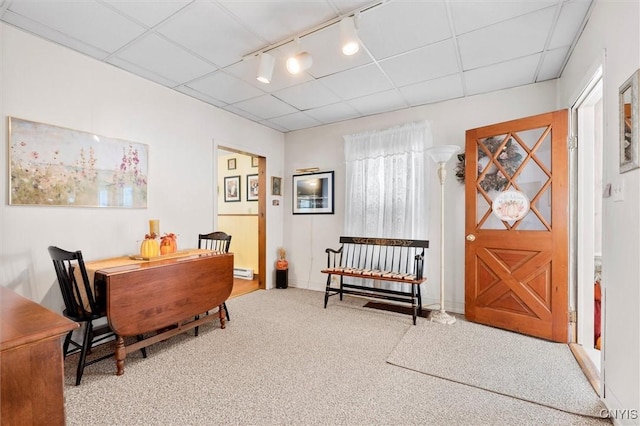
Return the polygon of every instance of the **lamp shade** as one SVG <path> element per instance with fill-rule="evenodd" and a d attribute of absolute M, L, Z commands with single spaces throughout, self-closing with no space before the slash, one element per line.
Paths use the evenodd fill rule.
<path fill-rule="evenodd" d="M 297 74 L 302 71 L 306 70 L 311 67 L 313 61 L 311 55 L 307 52 L 302 52 L 287 59 L 286 66 L 289 73 L 293 74 Z"/>
<path fill-rule="evenodd" d="M 355 26 L 354 17 L 348 17 L 340 20 L 341 45 L 342 53 L 345 55 L 353 55 L 359 51 L 359 42 Z"/>
<path fill-rule="evenodd" d="M 257 80 L 263 83 L 270 83 L 272 76 L 275 62 L 275 58 L 271 55 L 267 53 L 261 53 L 260 56 L 260 61 L 257 76 Z"/>
<path fill-rule="evenodd" d="M 450 160 L 450 158 L 460 150 L 460 147 L 456 145 L 439 145 L 441 146 L 436 146 L 426 149 L 426 152 L 430 155 L 434 162 L 439 163 L 445 163 Z"/>

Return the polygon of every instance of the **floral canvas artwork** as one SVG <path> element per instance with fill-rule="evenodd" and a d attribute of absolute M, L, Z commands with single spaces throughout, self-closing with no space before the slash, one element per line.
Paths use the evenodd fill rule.
<path fill-rule="evenodd" d="M 98 207 L 147 208 L 148 145 L 95 135 L 90 133 L 10 117 L 9 121 L 10 135 L 10 193 L 9 200 L 11 205 L 44 205 Z"/>

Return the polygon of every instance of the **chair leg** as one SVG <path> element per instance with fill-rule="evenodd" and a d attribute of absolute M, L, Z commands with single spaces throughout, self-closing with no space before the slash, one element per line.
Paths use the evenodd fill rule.
<path fill-rule="evenodd" d="M 229 311 L 227 310 L 226 302 L 222 305 L 225 311 L 227 321 L 230 321 Z M 194 333 L 196 337 L 199 335 L 199 326 L 198 326 L 194 328 Z M 198 320 L 200 316 L 198 314 L 195 318 L 195 320 Z M 208 311 L 204 314 L 209 315 L 209 312 Z"/>
<path fill-rule="evenodd" d="M 231 321 L 230 320 L 229 312 L 226 305 L 226 302 L 224 302 L 223 305 L 226 315 L 226 316 L 227 321 Z"/>
<path fill-rule="evenodd" d="M 328 301 L 330 288 L 331 280 L 331 274 L 328 274 L 327 279 L 326 288 L 325 286 L 324 304 L 324 308 L 326 309 Z"/>
<path fill-rule="evenodd" d="M 147 354 L 146 349 L 144 346 L 142 349 L 141 347 L 141 352 L 143 356 L 143 358 L 147 358 Z M 142 341 L 143 339 L 143 335 L 137 335 L 137 341 Z"/>
<path fill-rule="evenodd" d="M 87 353 L 91 344 L 92 326 L 92 322 L 88 321 L 85 325 L 85 332 L 79 360 L 77 370 L 76 381 L 75 385 L 77 386 L 80 384 L 84 369 L 86 360 Z"/>

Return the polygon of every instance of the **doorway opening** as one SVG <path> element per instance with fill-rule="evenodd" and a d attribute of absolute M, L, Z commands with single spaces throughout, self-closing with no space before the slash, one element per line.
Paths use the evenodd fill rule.
<path fill-rule="evenodd" d="M 216 180 L 217 192 L 217 203 L 216 230 L 221 230 L 232 236 L 230 251 L 234 253 L 234 278 L 254 282 L 246 284 L 254 285 L 259 289 L 266 289 L 266 219 L 265 210 L 266 200 L 265 191 L 259 189 L 266 188 L 265 172 L 266 168 L 266 158 L 253 154 L 226 147 L 219 146 L 217 152 L 217 172 Z"/>
<path fill-rule="evenodd" d="M 604 283 L 600 282 L 602 250 L 603 140 L 603 102 L 602 69 L 600 66 L 574 105 L 571 110 L 571 124 L 572 140 L 577 140 L 577 149 L 573 149 L 572 161 L 572 233 L 571 244 L 574 275 L 571 280 L 573 293 L 571 299 L 574 304 L 572 308 L 576 313 L 576 324 L 573 341 L 578 344 L 591 363 L 597 380 L 596 391 L 601 394 L 600 378 L 602 374 L 601 368 L 603 356 L 601 342 L 605 339 L 602 334 L 604 317 L 600 309 Z"/>

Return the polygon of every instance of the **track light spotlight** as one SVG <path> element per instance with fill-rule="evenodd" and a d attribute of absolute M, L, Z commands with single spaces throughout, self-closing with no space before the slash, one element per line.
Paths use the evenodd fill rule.
<path fill-rule="evenodd" d="M 297 74 L 310 68 L 312 64 L 312 59 L 311 55 L 307 52 L 301 52 L 294 56 L 287 59 L 286 64 L 287 69 L 289 73 L 293 74 Z"/>
<path fill-rule="evenodd" d="M 268 84 L 271 80 L 275 62 L 275 58 L 271 55 L 267 53 L 260 53 L 260 60 L 257 77 L 256 77 L 258 81 Z"/>
<path fill-rule="evenodd" d="M 359 48 L 359 42 L 356 29 L 355 21 L 353 17 L 344 18 L 340 21 L 340 25 L 341 41 L 342 51 L 344 55 L 352 55 L 358 52 Z"/>

